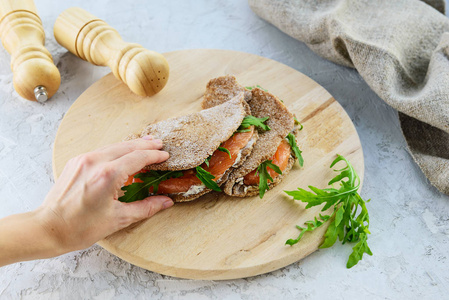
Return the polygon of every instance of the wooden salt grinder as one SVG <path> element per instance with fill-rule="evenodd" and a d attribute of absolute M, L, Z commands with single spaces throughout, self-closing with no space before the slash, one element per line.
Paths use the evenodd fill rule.
<path fill-rule="evenodd" d="M 137 44 L 127 43 L 123 41 L 117 31 L 111 27 L 105 22 L 99 19 L 88 12 L 80 8 L 73 7 L 66 10 L 59 15 L 54 26 L 54 34 L 58 43 L 80 58 L 96 65 L 109 66 L 116 78 L 123 81 L 135 93 L 142 96 L 151 96 L 159 92 L 166 84 L 169 74 L 169 67 L 165 57 L 156 52 L 148 50 Z"/>
<path fill-rule="evenodd" d="M 59 87 L 61 81 L 60 74 L 53 62 L 52 57 L 49 52 L 44 46 L 45 40 L 45 34 L 33 0 L 0 0 L 0 38 L 4 47 L 11 55 L 11 68 L 13 72 L 13 85 L 18 94 L 25 99 L 43 102 L 55 94 Z"/>

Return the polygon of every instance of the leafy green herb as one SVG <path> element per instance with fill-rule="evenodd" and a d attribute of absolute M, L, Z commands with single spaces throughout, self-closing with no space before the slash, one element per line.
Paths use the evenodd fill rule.
<path fill-rule="evenodd" d="M 249 86 L 245 87 L 246 89 L 251 90 L 255 88 L 259 88 L 265 91 L 269 91 L 268 90 L 263 88 L 259 85 L 255 85 L 257 86 Z"/>
<path fill-rule="evenodd" d="M 265 131 L 271 130 L 271 128 L 267 125 L 264 123 L 270 118 L 268 117 L 263 118 L 259 118 L 249 115 L 243 119 L 243 120 L 240 126 L 237 130 L 237 132 L 248 132 L 250 131 L 249 127 L 253 125 Z"/>
<path fill-rule="evenodd" d="M 302 167 L 304 163 L 304 160 L 301 153 L 303 152 L 298 148 L 296 141 L 296 138 L 294 134 L 290 132 L 286 137 L 289 143 L 294 154 L 298 160 L 299 165 Z"/>
<path fill-rule="evenodd" d="M 266 160 L 258 166 L 256 174 L 260 175 L 259 176 L 259 195 L 261 199 L 262 199 L 265 193 L 269 188 L 268 184 L 268 180 L 269 180 L 273 183 L 273 179 L 270 175 L 267 169 L 269 167 L 279 174 L 282 174 L 282 172 L 278 166 L 272 163 L 272 160 Z"/>
<path fill-rule="evenodd" d="M 366 206 L 367 201 L 363 200 L 358 193 L 360 185 L 360 179 L 347 159 L 338 154 L 337 157 L 331 164 L 331 168 L 340 161 L 344 161 L 347 167 L 334 171 L 341 172 L 329 182 L 329 185 L 340 181 L 340 189 L 333 188 L 319 189 L 309 185 L 311 192 L 305 190 L 300 188 L 296 191 L 284 191 L 297 200 L 307 203 L 306 208 L 324 204 L 322 211 L 325 211 L 333 206 L 334 210 L 331 216 L 335 215 L 335 217 L 331 222 L 324 236 L 325 238 L 319 248 L 326 248 L 331 246 L 336 242 L 337 238 L 343 243 L 350 242 L 356 243 L 346 265 L 348 269 L 357 264 L 362 258 L 364 253 L 373 255 L 367 243 L 369 231 L 369 215 Z M 289 246 L 299 242 L 301 236 L 295 240 L 289 240 Z M 311 226 L 310 232 L 320 226 Z"/>
<path fill-rule="evenodd" d="M 212 156 L 211 154 L 208 158 L 207 157 L 204 163 L 208 166 L 206 167 L 209 167 L 209 162 Z"/>
<path fill-rule="evenodd" d="M 215 176 L 214 176 L 209 172 L 205 170 L 199 166 L 197 166 L 196 169 L 197 173 L 196 175 L 207 188 L 220 192 L 221 190 L 217 183 L 211 179 L 215 179 Z"/>
<path fill-rule="evenodd" d="M 306 228 L 296 225 L 297 229 L 301 231 L 300 232 L 299 236 L 295 239 L 290 239 L 286 241 L 286 244 L 291 245 L 298 243 L 305 233 L 316 229 L 322 225 L 332 216 L 326 215 L 322 216 L 324 215 L 319 214 L 319 216 L 321 220 L 318 220 L 316 216 L 314 219 L 315 220 L 307 221 L 304 223 L 308 226 Z"/>
<path fill-rule="evenodd" d="M 232 159 L 232 156 L 229 150 L 223 147 L 218 147 L 218 150 L 224 152 L 228 154 L 230 159 Z"/>
<path fill-rule="evenodd" d="M 296 117 L 297 116 L 294 116 L 294 120 L 296 125 L 300 125 L 299 131 L 300 130 L 301 131 L 303 129 L 303 125 L 300 123 Z"/>
<path fill-rule="evenodd" d="M 142 180 L 144 182 L 135 182 L 130 185 L 120 188 L 126 193 L 117 200 L 124 202 L 132 202 L 144 199 L 149 196 L 149 188 L 153 186 L 153 193 L 156 193 L 161 182 L 170 178 L 178 178 L 184 174 L 180 171 L 155 171 L 151 170 L 153 171 L 142 173 L 137 173 L 134 177 Z"/>

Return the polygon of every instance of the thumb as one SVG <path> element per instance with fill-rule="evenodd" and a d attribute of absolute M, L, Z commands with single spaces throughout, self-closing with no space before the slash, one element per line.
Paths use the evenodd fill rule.
<path fill-rule="evenodd" d="M 125 218 L 129 220 L 133 223 L 150 217 L 162 210 L 171 207 L 174 203 L 170 197 L 164 196 L 153 196 L 145 198 L 144 200 L 137 201 L 130 203 L 123 203 L 123 209 L 122 213 Z"/>

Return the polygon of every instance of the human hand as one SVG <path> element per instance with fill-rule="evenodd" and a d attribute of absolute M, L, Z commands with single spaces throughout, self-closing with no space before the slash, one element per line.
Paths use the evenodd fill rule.
<path fill-rule="evenodd" d="M 159 211 L 173 205 L 173 201 L 169 197 L 163 196 L 152 196 L 140 201 L 129 203 L 124 203 L 117 201 L 121 188 L 127 180 L 128 176 L 141 170 L 144 166 L 165 161 L 170 156 L 167 152 L 158 150 L 162 148 L 162 140 L 153 140 L 151 135 L 143 138 L 115 144 L 81 155 L 69 160 L 60 176 L 39 209 L 42 223 L 45 230 L 56 237 L 61 253 L 87 248 L 99 240 L 137 221 L 150 217 Z"/>

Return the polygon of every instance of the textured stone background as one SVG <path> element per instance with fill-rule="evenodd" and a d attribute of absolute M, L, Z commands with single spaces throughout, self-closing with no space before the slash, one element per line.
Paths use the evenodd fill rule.
<path fill-rule="evenodd" d="M 155 298 L 198 299 L 321 298 L 352 299 L 445 298 L 449 293 L 448 257 L 449 253 L 449 198 L 432 187 L 410 157 L 400 130 L 395 112 L 373 93 L 354 70 L 336 65 L 318 57 L 303 44 L 289 37 L 254 15 L 244 0 L 134 1 L 101 0 L 95 1 L 77 1 L 77 5 L 105 20 L 119 31 L 125 40 L 139 43 L 146 47 L 160 52 L 196 48 L 216 48 L 243 51 L 260 55 L 279 61 L 304 73 L 325 87 L 346 110 L 353 121 L 361 138 L 365 156 L 366 170 L 362 196 L 373 199 L 369 204 L 372 233 L 368 242 L 375 256 L 366 258 L 350 271 L 344 267 L 351 248 L 347 245 L 337 245 L 330 249 L 318 251 L 301 261 L 275 272 L 251 278 L 223 282 L 182 280 L 161 275 L 130 265 L 96 246 L 52 259 L 14 264 L 0 269 L 0 299 L 34 298 L 55 299 L 104 299 Z M 12 76 L 9 66 L 9 56 L 3 48 L 0 53 L 0 217 L 33 209 L 40 204 L 53 182 L 51 160 L 53 142 L 59 123 L 70 106 L 87 87 L 109 72 L 108 68 L 96 67 L 73 56 L 55 42 L 52 33 L 52 27 L 58 14 L 71 5 L 62 1 L 35 0 L 47 34 L 46 43 L 62 75 L 62 82 L 59 92 L 43 106 L 19 98 L 12 86 Z"/>

